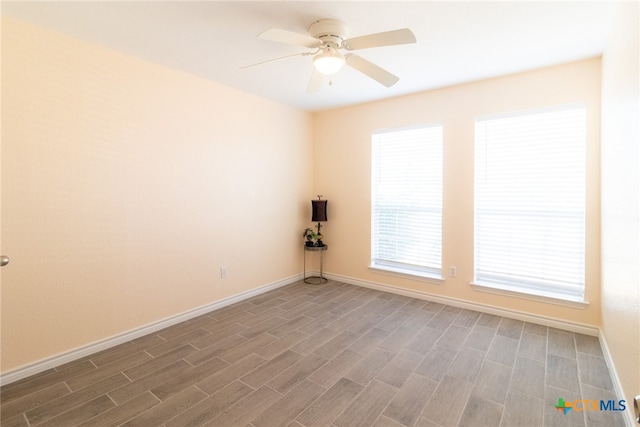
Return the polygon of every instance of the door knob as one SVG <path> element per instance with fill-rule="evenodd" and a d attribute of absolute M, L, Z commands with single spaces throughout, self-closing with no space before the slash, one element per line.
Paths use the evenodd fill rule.
<path fill-rule="evenodd" d="M 0 257 L 0 267 L 4 266 L 8 264 L 10 260 L 9 257 L 3 255 L 1 256 Z"/>

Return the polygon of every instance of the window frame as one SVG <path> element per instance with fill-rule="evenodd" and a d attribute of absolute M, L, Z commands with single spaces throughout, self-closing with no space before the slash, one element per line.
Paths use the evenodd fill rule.
<path fill-rule="evenodd" d="M 471 285 L 477 290 L 514 296 L 527 296 L 547 302 L 554 302 L 575 307 L 588 304 L 585 299 L 587 280 L 587 268 L 586 261 L 588 244 L 587 221 L 587 158 L 588 152 L 587 123 L 588 113 L 585 103 L 568 104 L 536 109 L 477 117 L 474 121 L 474 229 L 474 278 Z M 581 124 L 581 155 L 578 159 L 581 163 L 580 177 L 581 197 L 581 239 L 573 243 L 581 243 L 581 250 L 578 254 L 581 259 L 582 266 L 580 288 L 578 289 L 575 284 L 566 286 L 559 283 L 553 284 L 541 284 L 539 280 L 528 284 L 523 281 L 513 280 L 513 276 L 500 277 L 499 272 L 494 280 L 486 279 L 489 274 L 485 273 L 478 279 L 478 202 L 480 181 L 478 177 L 478 123 L 483 122 L 547 114 L 569 112 L 574 110 L 579 111 Z"/>
<path fill-rule="evenodd" d="M 444 144 L 444 127 L 442 123 L 435 123 L 431 122 L 413 126 L 382 129 L 373 131 L 371 137 L 371 204 L 370 208 L 371 220 L 371 248 L 369 269 L 373 272 L 420 280 L 424 280 L 436 283 L 443 283 L 442 248 L 443 189 L 443 175 L 444 164 L 443 160 Z M 439 205 L 435 215 L 439 215 L 438 256 L 439 265 L 421 265 L 403 262 L 395 260 L 382 259 L 378 257 L 376 226 L 376 214 L 377 192 L 376 181 L 377 177 L 376 170 L 376 143 L 383 143 L 375 140 L 383 135 L 421 130 L 430 131 L 434 130 L 439 133 L 437 142 L 440 146 L 435 148 L 439 153 Z M 433 213 L 434 206 L 428 208 Z M 425 142 L 432 142 L 428 138 Z M 434 149 L 430 147 L 426 152 Z M 406 212 L 403 210 L 395 212 Z M 416 206 L 412 205 L 409 209 Z"/>

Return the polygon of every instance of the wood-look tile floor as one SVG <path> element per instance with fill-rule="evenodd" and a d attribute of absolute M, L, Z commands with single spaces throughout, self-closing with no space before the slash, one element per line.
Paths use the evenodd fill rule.
<path fill-rule="evenodd" d="M 314 286 L 299 282 L 255 297 L 1 388 L 1 426 L 243 426 L 262 427 L 289 426 L 557 426 L 573 425 L 584 426 L 625 425 L 620 412 L 570 412 L 565 415 L 554 407 L 560 399 L 615 399 L 612 383 L 598 340 L 590 336 L 335 282 Z"/>

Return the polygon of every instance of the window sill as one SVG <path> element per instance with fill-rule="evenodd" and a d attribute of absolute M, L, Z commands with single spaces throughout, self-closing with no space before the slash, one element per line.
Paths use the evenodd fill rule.
<path fill-rule="evenodd" d="M 386 266 L 370 265 L 369 270 L 375 273 L 388 275 L 407 279 L 418 280 L 438 284 L 444 284 L 444 280 L 441 275 L 437 275 L 437 274 L 408 269 L 396 268 Z"/>
<path fill-rule="evenodd" d="M 484 292 L 500 295 L 515 297 L 535 301 L 543 302 L 573 308 L 584 309 L 588 307 L 589 303 L 581 299 L 573 298 L 569 296 L 557 294 L 553 294 L 549 292 L 531 290 L 530 292 L 525 292 L 520 288 L 510 287 L 506 285 L 501 285 L 481 283 L 476 283 L 472 282 L 470 284 L 474 290 Z"/>

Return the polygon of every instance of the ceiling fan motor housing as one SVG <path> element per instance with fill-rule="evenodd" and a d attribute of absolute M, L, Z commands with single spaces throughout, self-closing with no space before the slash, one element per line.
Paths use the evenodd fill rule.
<path fill-rule="evenodd" d="M 332 44 L 339 48 L 346 36 L 346 27 L 344 23 L 340 21 L 331 19 L 325 19 L 323 20 L 319 20 L 313 23 L 309 28 L 309 32 L 311 36 L 316 38 L 327 44 Z"/>

